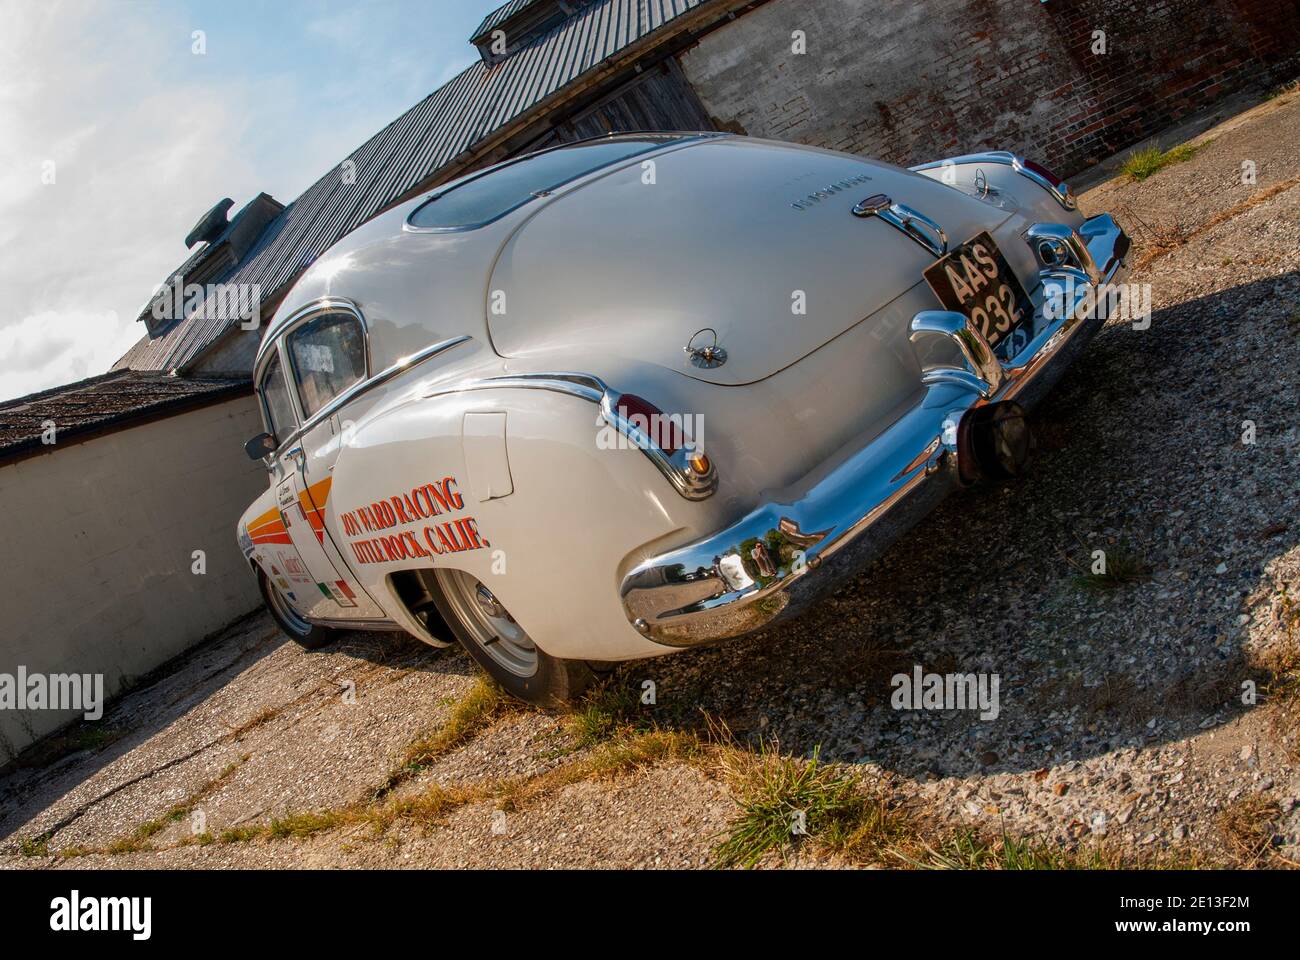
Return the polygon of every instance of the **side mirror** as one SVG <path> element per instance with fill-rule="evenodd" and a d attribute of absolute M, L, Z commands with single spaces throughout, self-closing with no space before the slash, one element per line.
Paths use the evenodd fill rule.
<path fill-rule="evenodd" d="M 263 460 L 276 449 L 275 439 L 268 433 L 263 432 L 255 436 L 245 444 L 245 450 L 250 459 L 257 460 Z"/>

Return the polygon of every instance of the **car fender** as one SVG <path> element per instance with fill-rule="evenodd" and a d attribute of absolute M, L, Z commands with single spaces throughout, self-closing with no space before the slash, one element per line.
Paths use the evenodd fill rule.
<path fill-rule="evenodd" d="M 333 471 L 331 532 L 360 582 L 394 620 L 419 637 L 424 633 L 402 603 L 391 576 L 398 571 L 442 567 L 464 570 L 485 583 L 546 653 L 564 658 L 617 660 L 668 652 L 643 637 L 629 624 L 618 594 L 622 576 L 641 558 L 637 546 L 676 535 L 692 525 L 689 508 L 638 448 L 601 449 L 596 405 L 578 397 L 545 391 L 499 388 L 416 397 L 356 424 L 343 446 Z M 484 417 L 504 420 L 504 443 L 490 438 L 466 436 L 466 423 Z M 507 490 L 478 474 L 499 469 L 502 457 L 508 474 Z M 703 508 L 695 514 L 702 528 L 711 514 Z"/>

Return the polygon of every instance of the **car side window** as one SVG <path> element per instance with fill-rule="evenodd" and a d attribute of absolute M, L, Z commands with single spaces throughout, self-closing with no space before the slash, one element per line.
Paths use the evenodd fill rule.
<path fill-rule="evenodd" d="M 292 331 L 286 340 L 304 416 L 309 418 L 349 387 L 366 376 L 365 334 L 360 320 L 350 314 L 328 313 L 311 320 Z"/>
<path fill-rule="evenodd" d="M 296 419 L 289 395 L 288 388 L 278 355 L 272 359 L 262 380 L 261 391 L 269 421 L 270 431 L 280 443 L 291 434 L 296 426 Z"/>

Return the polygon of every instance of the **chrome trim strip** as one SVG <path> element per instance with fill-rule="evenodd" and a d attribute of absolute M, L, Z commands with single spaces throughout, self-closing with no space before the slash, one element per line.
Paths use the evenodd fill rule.
<path fill-rule="evenodd" d="M 574 372 L 549 372 L 484 378 L 434 389 L 426 397 L 454 394 L 465 391 L 491 389 L 536 389 L 567 394 L 597 405 L 605 421 L 636 445 L 684 498 L 699 501 L 711 496 L 717 488 L 718 480 L 716 468 L 710 460 L 706 474 L 697 473 L 689 463 L 690 450 L 683 447 L 670 455 L 635 425 L 618 414 L 622 395 L 593 375 Z"/>
<path fill-rule="evenodd" d="M 278 459 L 285 455 L 285 447 L 300 440 L 304 435 L 340 409 L 364 394 L 405 372 L 473 338 L 466 334 L 436 343 L 403 358 L 376 374 L 352 385 L 301 425 L 270 455 L 271 459 Z"/>
<path fill-rule="evenodd" d="M 308 430 L 344 406 L 373 389 L 384 384 L 410 369 L 473 338 L 468 335 L 462 335 L 438 342 L 400 359 L 380 372 L 364 380 L 357 382 L 340 394 L 304 424 L 303 431 Z"/>
<path fill-rule="evenodd" d="M 752 633 L 803 609 L 838 581 L 877 557 L 962 483 L 957 462 L 956 426 L 971 409 L 1011 400 L 1030 408 L 1046 394 L 1104 322 L 1099 314 L 1082 315 L 1080 309 L 1092 284 L 1078 270 L 1041 271 L 1044 286 L 1062 280 L 1075 297 L 1063 315 L 1053 320 L 1039 305 L 1034 320 L 1036 335 L 1011 361 L 991 366 L 984 338 L 969 328 L 964 316 L 924 310 L 913 321 L 914 334 L 949 336 L 961 351 L 968 369 L 952 368 L 923 381 L 918 401 L 881 434 L 759 505 L 735 523 L 708 536 L 642 561 L 624 577 L 619 594 L 632 627 L 653 641 L 671 647 L 693 646 Z M 1118 274 L 1128 239 L 1108 215 L 1089 219 L 1080 230 L 1107 283 Z"/>
<path fill-rule="evenodd" d="M 404 632 L 405 628 L 390 620 L 344 619 L 338 619 L 303 617 L 312 624 L 342 629 L 393 632 Z"/>
<path fill-rule="evenodd" d="M 287 333 L 319 314 L 334 311 L 340 311 L 352 314 L 360 321 L 366 334 L 367 374 L 369 370 L 369 331 L 364 315 L 356 303 L 346 298 L 336 297 L 323 297 L 302 305 L 286 318 L 278 328 L 260 344 L 253 364 L 255 384 L 259 381 L 264 363 L 268 362 L 271 354 Z"/>
<path fill-rule="evenodd" d="M 912 173 L 941 168 L 948 164 L 959 166 L 968 164 L 989 163 L 1010 166 L 1014 171 L 1030 180 L 1050 193 L 1065 210 L 1072 211 L 1077 210 L 1077 200 L 1067 183 L 1063 183 L 1058 187 L 1036 172 L 1026 167 L 1024 158 L 1008 151 L 988 151 L 978 153 L 963 155 L 925 163 L 909 167 Z"/>

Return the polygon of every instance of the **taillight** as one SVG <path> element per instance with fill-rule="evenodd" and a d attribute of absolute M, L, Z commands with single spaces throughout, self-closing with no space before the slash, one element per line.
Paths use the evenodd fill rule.
<path fill-rule="evenodd" d="M 653 404 L 641 397 L 631 394 L 622 394 L 619 398 L 616 411 L 624 419 L 636 427 L 670 456 L 686 445 L 686 439 L 682 428 L 681 417 L 669 417 Z"/>
<path fill-rule="evenodd" d="M 1049 182 L 1054 187 L 1059 188 L 1063 185 L 1064 181 L 1047 168 L 1036 162 L 1027 158 L 1022 158 L 1021 163 L 1027 169 L 1041 176 Z"/>

